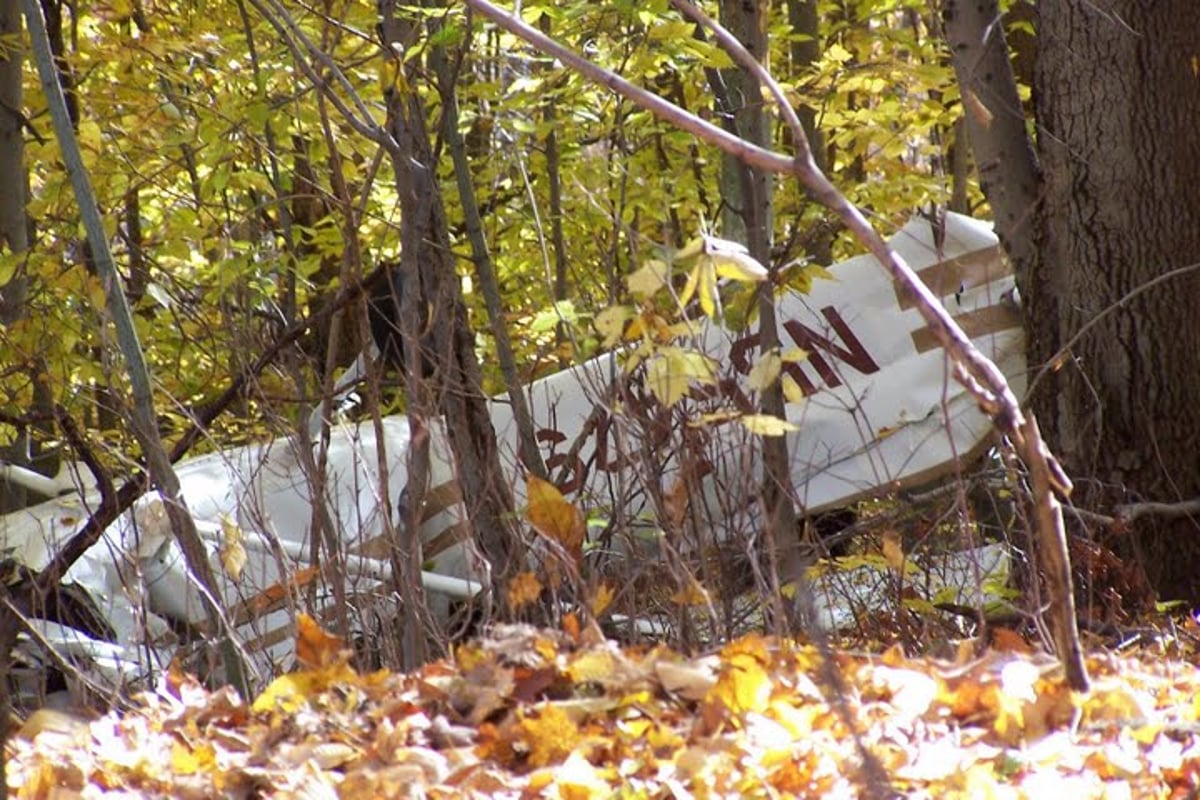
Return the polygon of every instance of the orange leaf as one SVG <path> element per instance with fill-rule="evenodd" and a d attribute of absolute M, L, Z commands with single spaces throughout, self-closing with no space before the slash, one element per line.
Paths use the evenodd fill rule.
<path fill-rule="evenodd" d="M 554 485 L 533 475 L 527 475 L 528 501 L 527 520 L 540 535 L 558 544 L 578 562 L 582 557 L 582 547 L 586 528 L 584 515 L 576 506 L 566 499 Z"/>
<path fill-rule="evenodd" d="M 602 583 L 596 587 L 590 598 L 590 609 L 594 617 L 601 617 L 607 609 L 614 599 L 615 593 L 611 586 L 606 583 Z"/>
<path fill-rule="evenodd" d="M 510 609 L 517 610 L 537 600 L 542 592 L 542 585 L 534 573 L 527 570 L 514 576 L 507 584 L 507 599 Z"/>
<path fill-rule="evenodd" d="M 883 555 L 890 568 L 897 572 L 903 572 L 905 564 L 905 560 L 900 533 L 894 530 L 888 530 L 883 533 L 881 547 Z"/>
<path fill-rule="evenodd" d="M 995 627 L 988 630 L 991 637 L 991 645 L 993 649 L 1000 652 L 1030 654 L 1034 652 L 1030 644 L 1015 630 L 1005 627 Z"/>
<path fill-rule="evenodd" d="M 671 524 L 675 528 L 681 528 L 686 518 L 689 497 L 686 484 L 682 479 L 676 479 L 669 490 L 664 494 L 664 506 Z"/>
<path fill-rule="evenodd" d="M 309 615 L 302 613 L 297 616 L 296 651 L 298 661 L 307 668 L 316 669 L 328 666 L 341 660 L 344 643 L 341 638 L 328 633 Z"/>
<path fill-rule="evenodd" d="M 693 579 L 689 579 L 688 583 L 677 591 L 670 597 L 671 601 L 679 605 L 689 605 L 696 606 L 708 604 L 710 599 L 707 592 L 699 582 Z"/>
<path fill-rule="evenodd" d="M 573 612 L 567 612 L 562 619 L 562 629 L 570 638 L 574 643 L 579 644 L 581 636 L 581 626 L 577 615 Z"/>

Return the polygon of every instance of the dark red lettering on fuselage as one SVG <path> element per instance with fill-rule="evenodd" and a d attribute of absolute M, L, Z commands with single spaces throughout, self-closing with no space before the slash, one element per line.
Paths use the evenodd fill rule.
<path fill-rule="evenodd" d="M 785 362 L 782 368 L 797 384 L 806 397 L 823 388 L 801 368 L 808 363 L 824 385 L 833 388 L 843 384 L 831 361 L 836 360 L 867 376 L 881 369 L 835 307 L 827 306 L 820 311 L 828 324 L 830 335 L 810 328 L 795 320 L 784 321 L 783 328 L 794 344 L 809 353 L 803 362 Z M 620 452 L 612 419 L 608 412 L 601 412 L 593 428 L 586 435 L 595 439 L 595 447 L 585 460 L 578 455 L 584 449 L 576 447 L 567 452 L 558 452 L 558 446 L 567 444 L 565 435 L 551 428 L 539 429 L 535 436 L 547 451 L 545 463 L 564 493 L 572 493 L 585 486 L 592 471 L 616 472 L 630 465 L 630 458 Z M 651 448 L 664 444 L 670 437 L 670 412 L 653 401 L 652 397 L 629 393 L 623 399 L 637 418 L 644 421 Z M 693 397 L 700 399 L 723 398 L 745 414 L 753 410 L 752 400 L 735 379 L 726 377 L 715 386 L 695 386 Z M 749 374 L 760 338 L 754 333 L 737 340 L 731 348 L 730 359 L 736 371 L 743 375 Z"/>
<path fill-rule="evenodd" d="M 841 343 L 795 320 L 788 320 L 782 325 L 794 344 L 808 352 L 807 360 L 799 363 L 791 361 L 783 363 L 783 371 L 795 381 L 805 396 L 815 394 L 821 387 L 803 371 L 802 365 L 806 363 L 811 365 L 825 385 L 833 389 L 843 384 L 829 358 L 835 359 L 865 375 L 879 372 L 879 366 L 837 310 L 829 305 L 820 311 Z M 739 373 L 748 374 L 752 364 L 751 358 L 759 343 L 759 335 L 755 333 L 738 340 L 731 349 L 731 361 Z"/>

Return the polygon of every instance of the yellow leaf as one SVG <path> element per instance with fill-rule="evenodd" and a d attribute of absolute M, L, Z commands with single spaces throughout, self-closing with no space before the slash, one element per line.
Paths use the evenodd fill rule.
<path fill-rule="evenodd" d="M 192 775 L 203 772 L 210 773 L 216 769 L 216 752 L 212 745 L 204 742 L 197 743 L 195 747 L 190 747 L 182 742 L 177 740 L 172 743 L 171 764 L 171 770 L 174 774 L 183 775 Z"/>
<path fill-rule="evenodd" d="M 716 273 L 711 262 L 703 258 L 694 270 L 699 275 L 699 299 L 702 311 L 707 316 L 711 318 L 718 316 L 717 302 L 719 298 L 716 285 Z"/>
<path fill-rule="evenodd" d="M 699 287 L 701 278 L 699 266 L 691 270 L 684 288 L 680 295 L 679 301 L 682 306 L 686 306 Z"/>
<path fill-rule="evenodd" d="M 595 329 L 603 338 L 605 347 L 612 347 L 622 340 L 626 324 L 633 316 L 632 310 L 627 306 L 620 305 L 607 308 L 598 313 L 593 322 Z"/>
<path fill-rule="evenodd" d="M 646 377 L 647 385 L 660 402 L 667 406 L 672 406 L 686 395 L 688 388 L 688 382 L 686 376 L 673 372 L 673 362 L 668 356 L 660 354 L 648 361 Z"/>
<path fill-rule="evenodd" d="M 219 549 L 219 557 L 222 567 L 228 576 L 235 582 L 240 581 L 241 574 L 247 560 L 247 555 L 244 544 L 244 532 L 226 516 L 222 515 L 220 520 L 222 540 Z"/>
<path fill-rule="evenodd" d="M 400 79 L 399 64 L 396 59 L 384 55 L 379 62 L 379 82 L 381 91 L 386 93 L 395 88 Z"/>
<path fill-rule="evenodd" d="M 540 708 L 536 716 L 523 718 L 519 724 L 522 738 L 529 749 L 528 762 L 531 766 L 540 767 L 561 762 L 575 750 L 582 738 L 579 727 L 563 710 L 554 705 L 547 703 Z"/>
<path fill-rule="evenodd" d="M 708 262 L 718 276 L 746 282 L 760 282 L 766 280 L 769 274 L 765 267 L 750 255 L 746 247 L 737 243 L 706 236 L 705 245 L 705 256 L 702 260 Z"/>
<path fill-rule="evenodd" d="M 77 133 L 77 137 L 80 149 L 86 153 L 99 154 L 102 149 L 102 132 L 98 123 L 90 117 L 86 117 L 79 122 Z"/>
<path fill-rule="evenodd" d="M 669 269 L 665 263 L 655 258 L 647 261 L 627 278 L 626 282 L 630 292 L 643 300 L 648 298 L 667 285 L 669 280 Z"/>
<path fill-rule="evenodd" d="M 675 260 L 684 260 L 700 254 L 704 251 L 705 241 L 705 237 L 701 236 L 692 239 L 681 249 L 677 251 L 674 255 Z"/>
<path fill-rule="evenodd" d="M 749 387 L 754 391 L 763 392 L 773 385 L 778 380 L 782 370 L 782 360 L 778 351 L 773 350 L 759 357 L 752 367 L 747 379 Z"/>
<path fill-rule="evenodd" d="M 784 373 L 782 376 L 782 388 L 786 403 L 800 403 L 804 401 L 806 397 L 801 387 L 791 375 Z"/>
<path fill-rule="evenodd" d="M 604 649 L 594 649 L 583 652 L 572 661 L 567 671 L 572 681 L 576 683 L 592 683 L 613 684 L 617 662 L 611 651 Z"/>
<path fill-rule="evenodd" d="M 510 579 L 506 588 L 508 603 L 511 609 L 516 610 L 536 601 L 540 596 L 543 588 L 541 583 L 531 571 L 523 571 Z"/>
<path fill-rule="evenodd" d="M 255 700 L 251 708 L 255 713 L 265 713 L 275 711 L 290 714 L 302 709 L 310 700 L 335 685 L 350 685 L 359 680 L 357 675 L 349 665 L 342 661 L 320 669 L 300 671 L 281 676 L 272 681 Z"/>
<path fill-rule="evenodd" d="M 792 423 L 774 416 L 765 414 L 751 414 L 742 416 L 740 420 L 744 427 L 752 433 L 761 436 L 780 436 L 790 432 L 799 430 L 798 426 Z"/>
<path fill-rule="evenodd" d="M 635 340 L 647 335 L 648 327 L 647 322 L 645 317 L 641 315 L 636 315 L 630 322 L 625 336 L 630 340 Z"/>
<path fill-rule="evenodd" d="M 771 682 L 769 674 L 760 662 L 749 655 L 736 655 L 727 659 L 716 684 L 708 693 L 707 702 L 718 705 L 733 714 L 760 713 L 768 708 L 771 692 Z"/>
<path fill-rule="evenodd" d="M 676 361 L 678 370 L 691 380 L 710 385 L 716 385 L 716 369 L 714 361 L 700 352 L 677 350 L 671 355 L 672 359 Z"/>
<path fill-rule="evenodd" d="M 833 62 L 841 64 L 852 60 L 853 56 L 846 48 L 839 44 L 834 43 L 825 52 L 826 58 Z"/>
<path fill-rule="evenodd" d="M 737 419 L 741 418 L 741 413 L 735 410 L 729 409 L 714 412 L 701 414 L 698 419 L 690 420 L 688 422 L 689 427 L 698 428 L 713 425 L 719 425 Z"/>
<path fill-rule="evenodd" d="M 11 253 L 0 253 L 0 287 L 8 284 L 17 273 L 18 269 L 22 266 L 24 260 Z"/>
<path fill-rule="evenodd" d="M 577 561 L 582 558 L 582 547 L 586 529 L 584 514 L 573 504 L 564 497 L 556 486 L 529 473 L 527 477 L 528 507 L 526 517 L 535 530 L 541 535 L 561 545 L 565 551 Z"/>
<path fill-rule="evenodd" d="M 782 351 L 781 357 L 784 362 L 791 363 L 798 363 L 806 360 L 809 355 L 808 351 L 798 347 L 791 347 Z"/>

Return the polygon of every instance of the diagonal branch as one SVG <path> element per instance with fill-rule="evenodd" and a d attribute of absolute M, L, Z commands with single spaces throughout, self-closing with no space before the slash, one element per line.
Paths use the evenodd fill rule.
<path fill-rule="evenodd" d="M 1061 511 L 1053 491 L 1068 495 L 1072 486 L 1041 436 L 1034 419 L 1025 416 L 1016 397 L 1000 369 L 975 346 L 935 296 L 906 263 L 880 236 L 861 213 L 828 179 L 815 164 L 802 129 L 796 131 L 797 156 L 793 158 L 750 144 L 587 60 L 486 0 L 466 0 L 467 5 L 509 32 L 655 114 L 757 168 L 795 177 L 813 198 L 831 209 L 904 289 L 916 298 L 918 311 L 957 366 L 956 377 L 992 416 L 996 427 L 1009 438 L 1036 480 L 1034 485 L 1037 528 L 1041 548 L 1046 551 L 1047 578 L 1054 600 L 1051 610 L 1056 647 L 1066 669 L 1069 683 L 1075 690 L 1086 690 L 1088 683 L 1079 641 Z M 680 9 L 713 31 L 735 60 L 761 74 L 762 68 L 736 39 L 697 9 Z M 775 96 L 781 107 L 788 106 L 781 92 Z"/>

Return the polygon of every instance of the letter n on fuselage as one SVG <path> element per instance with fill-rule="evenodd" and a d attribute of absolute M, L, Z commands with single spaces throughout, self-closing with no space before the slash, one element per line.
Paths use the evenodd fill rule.
<path fill-rule="evenodd" d="M 804 363 L 810 364 L 827 387 L 835 388 L 843 383 L 829 359 L 835 359 L 865 375 L 873 374 L 880 369 L 877 363 L 835 307 L 827 306 L 820 310 L 832 333 L 837 335 L 840 342 L 795 320 L 784 321 L 783 327 L 794 343 L 809 354 Z M 758 334 L 752 334 L 737 341 L 731 350 L 731 360 L 737 370 L 748 375 L 751 365 L 749 355 L 759 342 Z M 788 361 L 783 366 L 784 372 L 794 379 L 805 396 L 813 394 L 821 388 L 802 370 L 802 363 Z"/>

